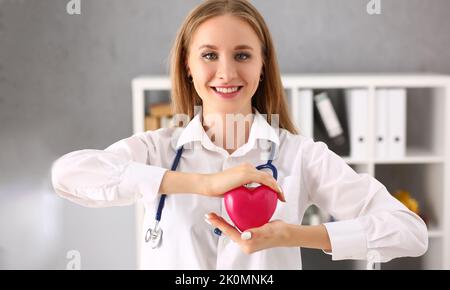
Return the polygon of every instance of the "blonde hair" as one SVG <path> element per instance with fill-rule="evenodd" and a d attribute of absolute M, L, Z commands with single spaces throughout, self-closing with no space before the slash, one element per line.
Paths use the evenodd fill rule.
<path fill-rule="evenodd" d="M 186 61 L 192 36 L 201 23 L 213 17 L 229 14 L 240 18 L 248 23 L 253 29 L 257 35 L 262 45 L 263 61 L 263 79 L 260 83 L 252 99 L 252 106 L 256 108 L 261 114 L 267 114 L 268 122 L 271 123 L 271 114 L 279 114 L 279 127 L 285 129 L 294 134 L 298 133 L 290 118 L 288 112 L 284 90 L 281 80 L 279 68 L 276 57 L 275 50 L 271 36 L 267 26 L 263 18 L 253 5 L 246 0 L 206 0 L 191 11 L 180 28 L 171 51 L 171 60 L 170 73 L 172 85 L 171 93 L 173 110 L 175 114 L 186 114 L 192 119 L 194 112 L 194 106 L 201 106 L 202 102 L 193 85 L 189 80 L 186 68 Z"/>

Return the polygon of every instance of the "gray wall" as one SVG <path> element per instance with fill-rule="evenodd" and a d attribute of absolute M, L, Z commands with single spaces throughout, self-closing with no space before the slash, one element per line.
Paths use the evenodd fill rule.
<path fill-rule="evenodd" d="M 0 0 L 0 268 L 65 268 L 67 251 L 75 249 L 81 252 L 81 266 L 85 269 L 109 268 L 133 268 L 135 264 L 134 217 L 133 207 L 100 209 L 81 208 L 54 195 L 50 186 L 49 171 L 52 163 L 58 156 L 73 150 L 88 148 L 102 149 L 114 142 L 132 134 L 130 81 L 133 77 L 143 74 L 167 74 L 168 52 L 177 29 L 186 13 L 199 1 L 95 0 L 81 0 L 81 15 L 69 16 L 65 11 L 67 0 Z M 282 73 L 395 72 L 433 72 L 450 74 L 450 0 L 381 0 L 383 14 L 370 16 L 366 12 L 367 0 L 289 0 L 266 1 L 253 1 L 266 18 L 276 43 Z"/>

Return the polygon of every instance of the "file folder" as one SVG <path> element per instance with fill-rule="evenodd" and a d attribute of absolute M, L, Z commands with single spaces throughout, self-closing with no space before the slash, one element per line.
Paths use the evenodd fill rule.
<path fill-rule="evenodd" d="M 292 113 L 293 117 L 296 127 L 300 129 L 300 134 L 307 137 L 313 137 L 313 91 L 309 89 L 302 89 L 292 94 Z"/>
<path fill-rule="evenodd" d="M 349 122 L 350 150 L 350 157 L 361 160 L 368 158 L 368 101 L 368 90 L 364 89 L 348 89 L 345 94 L 346 100 L 347 111 Z"/>
<path fill-rule="evenodd" d="M 375 118 L 375 157 L 378 159 L 385 159 L 389 157 L 389 149 L 388 145 L 389 143 L 389 139 L 388 135 L 390 118 L 389 101 L 389 91 L 386 89 L 376 89 L 375 100 L 376 109 Z"/>
<path fill-rule="evenodd" d="M 389 141 L 388 148 L 389 146 L 389 154 L 390 158 L 401 158 L 405 157 L 406 153 L 406 89 L 389 89 L 389 131 L 388 133 Z"/>

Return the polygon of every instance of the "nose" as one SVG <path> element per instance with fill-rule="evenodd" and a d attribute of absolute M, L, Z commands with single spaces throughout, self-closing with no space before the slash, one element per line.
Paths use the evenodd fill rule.
<path fill-rule="evenodd" d="M 222 58 L 219 62 L 217 69 L 216 76 L 220 79 L 225 82 L 229 82 L 235 78 L 237 77 L 237 69 L 233 59 L 226 58 Z"/>

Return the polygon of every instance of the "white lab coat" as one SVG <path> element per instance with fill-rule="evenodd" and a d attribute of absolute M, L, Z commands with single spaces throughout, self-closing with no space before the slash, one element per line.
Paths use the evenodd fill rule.
<path fill-rule="evenodd" d="M 248 142 L 231 154 L 222 148 L 213 144 L 204 131 L 200 119 L 201 112 L 194 117 L 185 128 L 171 128 L 139 133 L 115 143 L 104 150 L 82 150 L 69 153 L 56 160 L 51 171 L 54 190 L 61 196 L 84 206 L 98 207 L 130 205 L 142 198 L 145 205 L 145 216 L 141 237 L 142 245 L 141 268 L 146 269 L 301 269 L 301 255 L 299 247 L 281 247 L 264 250 L 248 255 L 242 252 L 236 244 L 224 236 L 218 237 L 213 232 L 213 228 L 204 221 L 204 214 L 214 211 L 231 222 L 226 212 L 222 198 L 208 197 L 190 193 L 167 196 L 160 224 L 164 232 L 161 246 L 154 250 L 144 240 L 145 233 L 149 226 L 153 225 L 159 198 L 158 190 L 165 171 L 171 167 L 177 148 L 184 145 L 185 149 L 177 170 L 185 172 L 216 173 L 248 161 L 256 166 L 265 163 L 268 139 L 278 144 L 273 164 L 278 168 L 278 182 L 284 191 L 287 203 L 278 203 L 273 219 L 279 219 L 292 224 L 300 224 L 305 211 L 311 204 L 315 204 L 333 216 L 337 221 L 324 224 L 331 240 L 333 260 L 352 259 L 367 259 L 369 255 L 377 257 L 378 261 L 385 262 L 397 257 L 422 255 L 428 247 L 427 229 L 423 221 L 394 198 L 378 180 L 366 174 L 358 174 L 324 144 L 299 135 L 294 135 L 283 129 L 276 130 L 256 111 Z"/>

